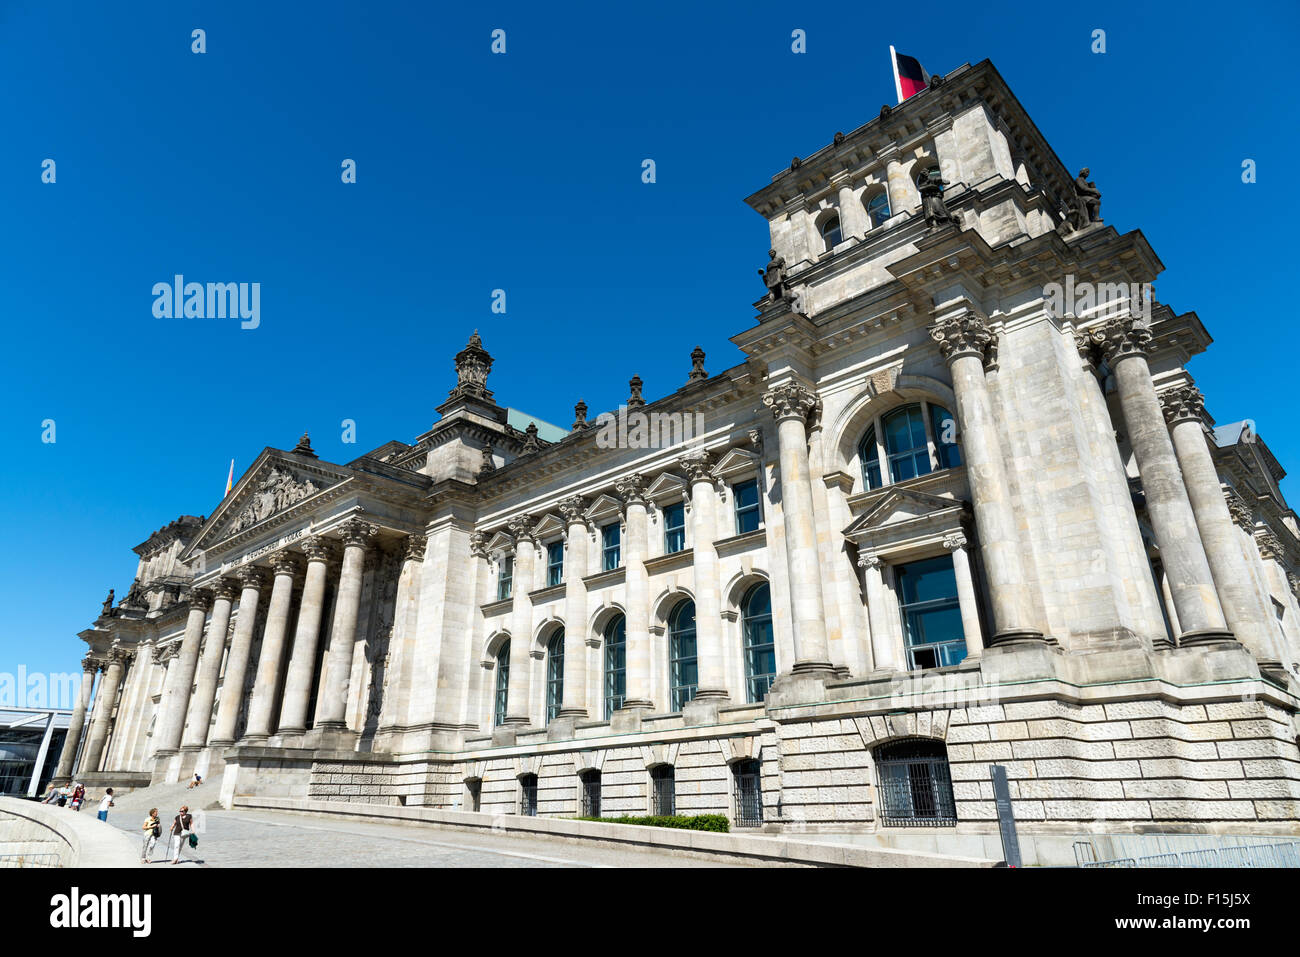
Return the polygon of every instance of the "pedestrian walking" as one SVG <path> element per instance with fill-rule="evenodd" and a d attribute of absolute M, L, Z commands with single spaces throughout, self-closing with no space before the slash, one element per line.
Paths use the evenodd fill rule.
<path fill-rule="evenodd" d="M 187 805 L 182 805 L 174 820 L 170 830 L 171 861 L 172 865 L 179 864 L 182 851 L 189 843 L 192 831 L 193 820 Z"/>
<path fill-rule="evenodd" d="M 142 850 L 142 863 L 147 864 L 152 862 L 152 854 L 162 834 L 162 830 L 157 808 L 151 808 L 147 818 L 142 827 L 144 832 Z"/>
<path fill-rule="evenodd" d="M 100 803 L 97 816 L 100 821 L 107 821 L 109 808 L 114 807 L 113 796 L 113 788 L 107 788 L 105 794 Z"/>

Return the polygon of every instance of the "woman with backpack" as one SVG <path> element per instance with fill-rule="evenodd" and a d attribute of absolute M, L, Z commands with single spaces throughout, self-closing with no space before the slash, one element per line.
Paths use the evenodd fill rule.
<path fill-rule="evenodd" d="M 162 833 L 160 821 L 157 808 L 151 808 L 148 817 L 141 828 L 144 832 L 142 852 L 142 863 L 146 864 L 151 863 L 151 856 Z"/>
<path fill-rule="evenodd" d="M 191 832 L 193 820 L 187 805 L 182 805 L 171 826 L 170 836 L 172 859 L 171 863 L 174 865 L 179 863 L 182 850 L 192 836 Z"/>

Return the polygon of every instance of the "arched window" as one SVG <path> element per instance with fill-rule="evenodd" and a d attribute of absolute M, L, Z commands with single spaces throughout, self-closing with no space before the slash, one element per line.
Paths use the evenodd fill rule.
<path fill-rule="evenodd" d="M 930 402 L 918 402 L 895 408 L 872 422 L 859 444 L 858 452 L 862 467 L 864 488 L 874 490 L 889 482 L 900 482 L 941 469 L 957 467 L 962 464 L 955 418 L 946 408 Z"/>
<path fill-rule="evenodd" d="M 872 227 L 883 225 L 892 216 L 887 191 L 881 190 L 867 200 L 866 206 L 869 222 Z"/>
<path fill-rule="evenodd" d="M 558 716 L 562 704 L 563 690 L 564 628 L 558 628 L 547 642 L 547 677 L 546 722 L 550 722 Z"/>
<path fill-rule="evenodd" d="M 670 711 L 677 712 L 694 697 L 698 683 L 698 665 L 696 644 L 695 606 L 693 601 L 685 600 L 677 605 L 669 618 L 669 647 Z"/>
<path fill-rule="evenodd" d="M 875 752 L 882 824 L 897 826 L 952 826 L 958 823 L 946 749 L 942 742 L 920 738 L 909 738 L 880 746 Z"/>
<path fill-rule="evenodd" d="M 770 689 L 776 673 L 775 652 L 769 585 L 765 582 L 752 586 L 742 602 L 744 648 L 747 694 L 749 703 L 762 702 Z"/>
<path fill-rule="evenodd" d="M 820 229 L 821 235 L 825 244 L 825 251 L 829 252 L 837 245 L 841 242 L 841 230 L 839 216 L 831 216 L 824 221 Z"/>
<path fill-rule="evenodd" d="M 605 720 L 612 720 L 613 713 L 623 707 L 626 696 L 626 620 L 621 614 L 606 625 L 604 632 L 605 706 Z"/>
<path fill-rule="evenodd" d="M 494 726 L 501 726 L 505 721 L 508 698 L 509 670 L 510 640 L 506 640 L 502 645 L 496 656 L 496 671 L 494 713 Z"/>

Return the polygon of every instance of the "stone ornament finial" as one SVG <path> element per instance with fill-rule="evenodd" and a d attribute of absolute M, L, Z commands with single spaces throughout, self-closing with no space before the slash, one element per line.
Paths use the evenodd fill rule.
<path fill-rule="evenodd" d="M 648 505 L 648 499 L 646 494 L 648 485 L 642 473 L 634 473 L 616 482 L 615 488 L 618 495 L 626 505 L 638 504 L 644 506 Z"/>
<path fill-rule="evenodd" d="M 404 543 L 403 556 L 403 560 L 419 561 L 423 561 L 425 557 L 427 545 L 427 536 L 420 534 L 410 534 L 406 539 Z"/>
<path fill-rule="evenodd" d="M 1135 316 L 1126 316 L 1108 320 L 1102 327 L 1093 333 L 1095 339 L 1107 364 L 1113 367 L 1120 360 L 1133 356 L 1145 357 L 1149 354 L 1153 341 L 1153 336 L 1148 326 Z"/>
<path fill-rule="evenodd" d="M 646 403 L 642 395 L 643 382 L 639 375 L 634 375 L 629 381 L 630 394 L 627 404 L 628 410 L 644 407 Z"/>
<path fill-rule="evenodd" d="M 482 459 L 478 474 L 480 476 L 485 476 L 491 474 L 497 469 L 493 459 L 493 449 L 491 443 L 487 443 L 482 450 Z"/>
<path fill-rule="evenodd" d="M 571 428 L 571 431 L 577 432 L 587 427 L 587 417 L 588 407 L 585 401 L 579 400 L 575 405 L 574 409 L 575 419 Z"/>
<path fill-rule="evenodd" d="M 704 362 L 707 355 L 702 348 L 697 345 L 692 351 L 691 355 L 692 363 L 692 368 L 687 379 L 691 381 L 706 379 L 708 375 L 704 368 Z"/>
<path fill-rule="evenodd" d="M 1094 182 L 1087 179 L 1091 171 L 1085 167 L 1079 171 L 1074 181 L 1075 204 L 1073 225 L 1076 230 L 1080 230 L 1090 225 L 1103 222 L 1100 216 L 1101 194 Z"/>
<path fill-rule="evenodd" d="M 797 383 L 791 382 L 773 389 L 765 393 L 762 398 L 763 403 L 769 408 L 778 423 L 788 419 L 806 420 L 809 412 L 815 407 L 818 397 L 813 391 Z"/>
<path fill-rule="evenodd" d="M 1158 396 L 1166 421 L 1171 426 L 1184 421 L 1204 422 L 1204 399 L 1202 394 L 1195 386 L 1187 385 L 1165 391 Z"/>
<path fill-rule="evenodd" d="M 558 504 L 558 508 L 567 525 L 581 524 L 586 526 L 585 513 L 588 504 L 585 498 L 579 495 L 575 495 L 563 500 Z"/>
<path fill-rule="evenodd" d="M 950 364 L 960 358 L 974 356 L 985 362 L 988 357 L 994 338 L 987 321 L 976 312 L 969 311 L 937 320 L 928 329 L 931 337 L 938 345 L 941 355 Z"/>
<path fill-rule="evenodd" d="M 111 616 L 115 594 L 115 589 L 111 588 L 102 604 L 101 611 L 101 617 Z"/>
<path fill-rule="evenodd" d="M 535 422 L 530 422 L 525 432 L 525 440 L 522 449 L 522 454 L 528 454 L 540 451 L 541 447 L 539 436 L 539 429 Z"/>
<path fill-rule="evenodd" d="M 1235 489 L 1230 487 L 1224 490 L 1225 499 L 1231 519 L 1240 528 L 1253 534 L 1254 524 L 1253 509 L 1244 497 Z"/>
<path fill-rule="evenodd" d="M 304 431 L 297 444 L 292 451 L 293 453 L 315 459 L 319 458 L 312 448 L 308 432 Z"/>
<path fill-rule="evenodd" d="M 769 262 L 766 267 L 758 270 L 768 291 L 766 301 L 793 301 L 793 292 L 788 282 L 785 258 L 777 255 L 775 248 L 769 250 Z"/>
<path fill-rule="evenodd" d="M 378 533 L 378 526 L 364 521 L 358 518 L 352 518 L 343 523 L 340 529 L 342 541 L 345 547 L 350 546 L 360 546 L 365 547 L 370 544 Z"/>
<path fill-rule="evenodd" d="M 493 393 L 485 387 L 494 359 L 484 348 L 478 333 L 475 329 L 465 347 L 453 358 L 457 375 L 457 386 L 450 392 L 450 398 L 469 396 L 491 401 Z"/>

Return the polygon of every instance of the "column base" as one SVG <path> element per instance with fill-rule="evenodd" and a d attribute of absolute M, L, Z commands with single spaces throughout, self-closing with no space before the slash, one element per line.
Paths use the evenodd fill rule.
<path fill-rule="evenodd" d="M 584 719 L 588 717 L 588 711 L 584 708 L 561 708 L 557 717 L 561 718 Z"/>
<path fill-rule="evenodd" d="M 244 746 L 261 746 L 267 744 L 270 739 L 270 734 L 258 734 L 254 735 L 246 735 L 237 742 L 235 746 L 243 747 Z"/>
<path fill-rule="evenodd" d="M 519 716 L 506 716 L 502 722 L 502 726 L 517 727 L 528 726 L 531 722 L 527 716 Z"/>
<path fill-rule="evenodd" d="M 824 675 L 828 677 L 835 677 L 835 666 L 829 661 L 800 660 L 795 662 L 791 670 L 792 675 Z"/>
<path fill-rule="evenodd" d="M 1232 632 L 1224 629 L 1198 629 L 1185 632 L 1180 635 L 1178 641 L 1179 647 L 1196 647 L 1210 645 L 1235 645 L 1239 644 Z"/>
<path fill-rule="evenodd" d="M 1262 676 L 1285 688 L 1293 681 L 1293 677 L 1280 661 L 1273 660 L 1259 661 L 1259 668 Z"/>
<path fill-rule="evenodd" d="M 1047 643 L 1048 639 L 1040 632 L 1032 629 L 1007 629 L 994 635 L 990 643 L 990 647 L 1030 643 Z"/>

